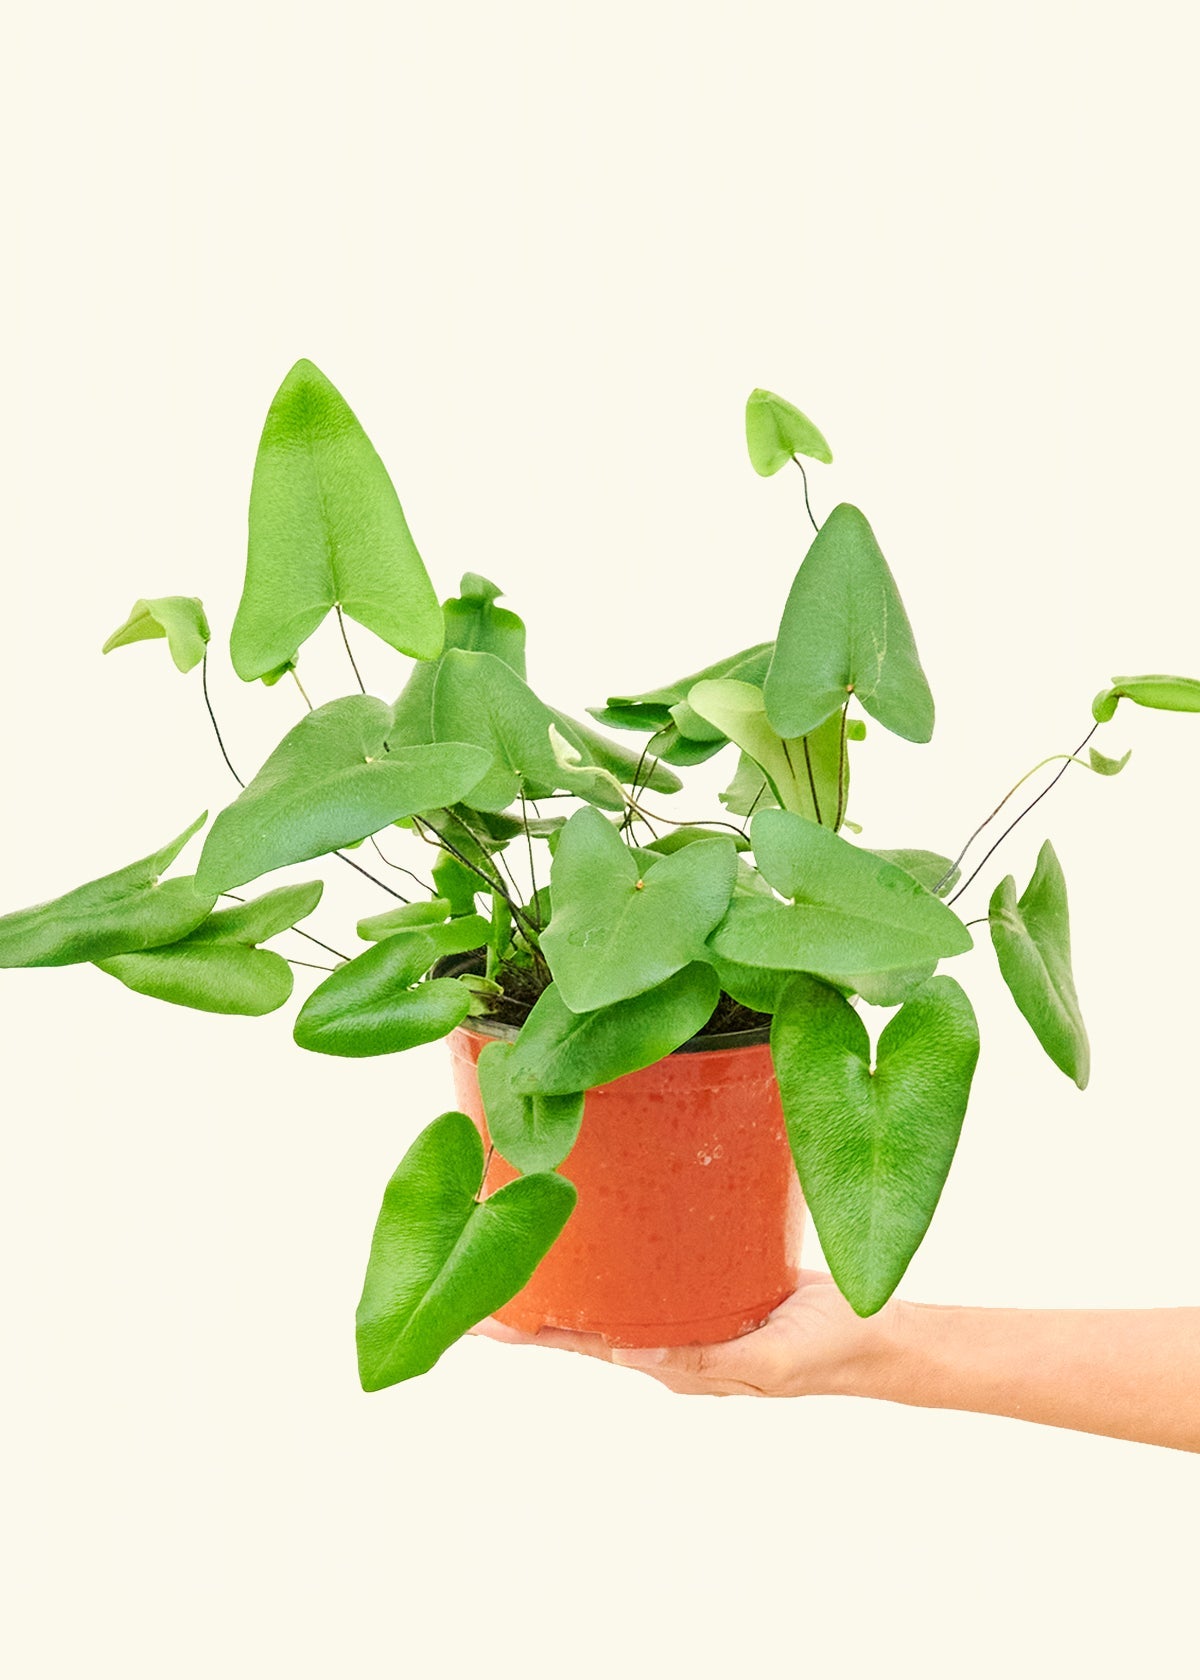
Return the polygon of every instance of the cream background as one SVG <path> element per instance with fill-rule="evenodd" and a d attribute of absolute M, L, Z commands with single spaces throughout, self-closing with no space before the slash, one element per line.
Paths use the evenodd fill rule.
<path fill-rule="evenodd" d="M 248 480 L 266 403 L 293 359 L 309 355 L 344 389 L 389 465 L 440 593 L 467 567 L 496 577 L 529 622 L 532 680 L 571 710 L 770 635 L 807 537 L 796 474 L 761 483 L 745 462 L 740 409 L 754 383 L 788 394 L 827 431 L 837 465 L 812 472 L 814 504 L 861 503 L 896 570 L 941 712 L 933 746 L 921 751 L 871 731 L 850 807 L 874 843 L 955 846 L 1027 765 L 1083 735 L 1092 693 L 1119 670 L 1200 670 L 1194 484 L 1200 444 L 1194 13 L 1183 5 L 788 4 L 135 5 L 32 7 L 13 25 L 6 124 L 14 293 L 5 313 L 6 586 L 0 657 L 7 818 L 0 829 L 4 909 L 42 899 L 141 854 L 231 795 L 198 694 L 154 644 L 101 661 L 98 646 L 139 594 L 200 593 L 226 635 L 240 586 Z M 450 1098 L 442 1048 L 356 1064 L 306 1056 L 290 1043 L 291 1009 L 260 1022 L 207 1018 L 136 997 L 89 968 L 3 975 L 4 1611 L 0 1649 L 13 1676 L 462 1676 L 488 1666 L 526 1675 L 1193 1675 L 1198 1464 L 1180 1455 L 987 1419 L 832 1400 L 759 1405 L 676 1399 L 642 1378 L 564 1356 L 468 1343 L 420 1382 L 367 1398 L 355 1386 L 352 1316 L 380 1190 L 411 1138 Z M 985 1032 L 978 1086 L 944 1204 L 903 1288 L 910 1297 L 1010 1305 L 1200 1302 L 1193 984 L 1200 721 L 1122 709 L 1097 744 L 1135 756 L 1114 785 L 1073 770 L 972 889 L 975 915 L 1002 871 L 1026 877 L 1047 832 L 1065 861 L 1095 1074 L 1084 1098 L 1052 1069 L 1005 998 L 986 947 L 960 964 Z M 215 654 L 212 687 L 235 762 L 252 767 L 298 715 L 294 691 L 242 689 Z M 383 896 L 337 871 L 317 924 L 335 937 Z M 304 670 L 324 698 L 349 687 L 327 633 Z M 390 694 L 405 663 L 357 635 L 367 672 Z"/>

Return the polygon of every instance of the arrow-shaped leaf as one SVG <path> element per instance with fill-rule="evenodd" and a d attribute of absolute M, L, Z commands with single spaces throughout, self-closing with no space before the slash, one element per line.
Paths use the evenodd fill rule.
<path fill-rule="evenodd" d="M 576 811 L 559 835 L 550 878 L 554 913 L 540 940 L 565 1004 L 575 1013 L 586 1013 L 646 991 L 704 955 L 706 939 L 728 907 L 736 873 L 736 848 L 722 836 L 698 841 L 659 861 L 644 874 L 610 822 L 593 808 Z"/>
<path fill-rule="evenodd" d="M 206 812 L 182 834 L 156 852 L 121 869 L 75 889 L 58 898 L 0 917 L 0 967 L 56 966 L 95 960 L 170 942 L 192 931 L 212 910 L 216 894 L 198 891 L 191 876 L 163 882 L 158 879 L 206 820 Z"/>
<path fill-rule="evenodd" d="M 201 661 L 211 635 L 201 600 L 181 596 L 137 600 L 127 619 L 103 644 L 103 654 L 144 639 L 166 638 L 173 661 L 179 671 L 186 673 Z"/>
<path fill-rule="evenodd" d="M 510 1077 L 511 1063 L 517 1046 L 497 1040 L 483 1048 L 476 1066 L 489 1134 L 501 1156 L 523 1174 L 551 1171 L 567 1158 L 577 1139 L 583 1117 L 584 1092 L 561 1095 L 524 1094 L 513 1090 Z"/>
<path fill-rule="evenodd" d="M 250 498 L 248 555 L 244 588 L 231 635 L 231 657 L 244 681 L 261 677 L 295 660 L 297 651 L 335 606 L 403 653 L 422 659 L 436 657 L 443 644 L 443 615 L 384 465 L 343 397 L 312 362 L 301 360 L 288 373 L 270 406 L 258 450 Z"/>
<path fill-rule="evenodd" d="M 310 712 L 288 733 L 244 791 L 214 822 L 202 854 L 196 878 L 207 891 L 223 892 L 287 864 L 308 860 L 368 837 L 399 818 L 459 800 L 488 770 L 489 756 L 478 747 L 460 742 L 387 750 L 393 708 L 372 696 L 357 695 L 335 700 Z"/>
<path fill-rule="evenodd" d="M 440 926 L 418 927 L 389 936 L 341 967 L 313 991 L 298 1014 L 294 1030 L 295 1043 L 308 1050 L 348 1057 L 363 1057 L 394 1053 L 442 1038 L 462 1022 L 472 1007 L 472 992 L 457 979 L 421 979 L 439 957 L 476 948 L 488 928 L 482 917 L 467 916 Z"/>
<path fill-rule="evenodd" d="M 518 1178 L 483 1201 L 475 1201 L 483 1179 L 483 1151 L 479 1133 L 466 1115 L 451 1111 L 422 1131 L 387 1185 L 373 1239 L 357 1321 L 358 1368 L 364 1390 L 376 1390 L 426 1372 L 458 1337 L 513 1297 L 527 1283 L 564 1226 L 576 1202 L 574 1186 L 554 1173 Z"/>
<path fill-rule="evenodd" d="M 800 1179 L 829 1268 L 844 1296 L 862 1317 L 878 1311 L 896 1288 L 930 1223 L 957 1145 L 979 1049 L 978 1032 L 971 1004 L 955 980 L 943 975 L 927 982 L 893 1017 L 880 1036 L 873 1070 L 868 1032 L 856 1012 L 834 989 L 802 974 L 789 982 L 773 1021 L 771 1043 L 789 1137 Z"/>
<path fill-rule="evenodd" d="M 660 985 L 616 1005 L 579 1015 L 567 1009 L 556 984 L 543 991 L 522 1027 L 508 1071 L 513 1091 L 525 1094 L 564 1095 L 586 1091 L 654 1063 L 674 1051 L 703 1029 L 718 1004 L 720 985 L 709 963 L 693 963 Z"/>
<path fill-rule="evenodd" d="M 745 417 L 747 445 L 752 465 L 761 476 L 771 476 L 796 455 L 803 455 L 827 464 L 833 460 L 828 443 L 815 425 L 794 405 L 769 391 L 757 387 L 748 398 Z"/>
<path fill-rule="evenodd" d="M 1089 1080 L 1090 1048 L 1075 989 L 1071 966 L 1068 905 L 1064 874 L 1049 839 L 1041 848 L 1033 878 L 1018 901 L 1014 877 L 1008 876 L 996 888 L 989 905 L 990 930 L 1002 974 L 1018 1006 L 1052 1061 L 1083 1090 Z"/>
<path fill-rule="evenodd" d="M 837 506 L 821 527 L 797 573 L 786 604 L 764 690 L 767 715 L 774 730 L 788 738 L 809 734 L 843 705 L 851 692 L 883 726 L 910 741 L 928 742 L 933 730 L 934 706 L 909 623 L 894 580 L 865 516 L 849 503 Z"/>

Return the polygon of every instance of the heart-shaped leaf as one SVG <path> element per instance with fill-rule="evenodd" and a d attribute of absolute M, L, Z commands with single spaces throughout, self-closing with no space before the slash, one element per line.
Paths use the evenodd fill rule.
<path fill-rule="evenodd" d="M 829 445 L 816 426 L 795 406 L 770 391 L 759 388 L 753 391 L 747 401 L 745 418 L 747 445 L 752 465 L 761 476 L 771 476 L 796 455 L 803 455 L 827 464 L 833 460 Z"/>
<path fill-rule="evenodd" d="M 930 1223 L 957 1145 L 980 1047 L 974 1012 L 962 988 L 947 975 L 930 980 L 899 1010 L 880 1035 L 874 1069 L 867 1030 L 853 1008 L 833 988 L 800 974 L 785 989 L 772 1025 L 771 1045 L 793 1157 L 827 1263 L 844 1296 L 862 1317 L 878 1312 L 896 1288 Z"/>
<path fill-rule="evenodd" d="M 1120 699 L 1126 698 L 1143 707 L 1181 712 L 1200 712 L 1200 680 L 1188 677 L 1158 674 L 1114 678 L 1110 688 L 1099 693 L 1093 703 L 1093 715 L 1097 722 L 1108 722 L 1114 714 Z"/>
<path fill-rule="evenodd" d="M 758 868 L 767 881 L 792 903 L 737 894 L 709 942 L 720 957 L 754 967 L 780 968 L 832 976 L 865 976 L 917 967 L 971 949 L 971 936 L 958 917 L 904 870 L 789 811 L 769 810 L 755 814 L 750 833 Z"/>
<path fill-rule="evenodd" d="M 436 657 L 443 642 L 443 615 L 384 465 L 343 397 L 312 362 L 301 360 L 288 373 L 270 406 L 258 450 L 250 498 L 248 555 L 244 588 L 231 635 L 231 656 L 238 675 L 252 681 L 294 661 L 299 648 L 335 606 L 403 653 L 422 659 Z"/>
<path fill-rule="evenodd" d="M 182 596 L 136 600 L 127 619 L 103 644 L 102 654 L 144 639 L 165 638 L 173 661 L 179 671 L 186 673 L 201 661 L 211 635 L 201 600 Z"/>
<path fill-rule="evenodd" d="M 609 821 L 589 807 L 572 815 L 558 838 L 551 874 L 554 914 L 542 937 L 542 946 L 565 1004 L 575 1013 L 587 1013 L 649 989 L 704 955 L 706 937 L 723 915 L 733 892 L 737 849 L 721 836 L 697 842 L 657 862 L 645 876 Z"/>
<path fill-rule="evenodd" d="M 483 1179 L 483 1151 L 479 1133 L 466 1115 L 453 1111 L 439 1117 L 419 1135 L 388 1184 L 373 1239 L 357 1321 L 358 1362 L 362 1387 L 371 1392 L 428 1371 L 444 1351 L 470 1328 L 513 1297 L 528 1282 L 567 1221 L 577 1199 L 573 1185 L 559 1175 L 543 1173 L 517 1179 L 483 1201 L 476 1201 Z"/>
<path fill-rule="evenodd" d="M 716 974 L 708 963 L 693 963 L 660 985 L 616 1005 L 579 1015 L 567 1009 L 556 984 L 543 991 L 522 1027 L 508 1071 L 512 1089 L 522 1094 L 568 1095 L 593 1088 L 650 1065 L 679 1048 L 703 1029 L 718 1004 L 720 989 Z"/>
<path fill-rule="evenodd" d="M 294 1030 L 295 1043 L 308 1050 L 348 1057 L 363 1057 L 394 1053 L 442 1038 L 462 1022 L 472 1007 L 472 992 L 457 979 L 421 980 L 439 957 L 476 948 L 488 927 L 481 917 L 465 917 L 440 926 L 418 927 L 390 936 L 341 967 L 312 992 L 299 1013 Z"/>
<path fill-rule="evenodd" d="M 1075 989 L 1071 965 L 1068 905 L 1064 875 L 1049 839 L 1041 848 L 1033 878 L 1018 901 L 1014 877 L 1009 876 L 996 887 L 989 905 L 989 927 L 1002 974 L 1017 1005 L 1052 1061 L 1082 1089 L 1087 1085 L 1090 1068 L 1090 1048 Z"/>
<path fill-rule="evenodd" d="M 739 681 L 723 680 L 699 684 L 689 694 L 692 708 L 709 720 L 756 762 L 767 776 L 774 799 L 760 800 L 755 810 L 777 804 L 834 830 L 842 825 L 849 791 L 849 763 L 839 710 L 807 736 L 784 740 L 767 721 L 762 688 Z"/>
<path fill-rule="evenodd" d="M 925 743 L 933 734 L 934 706 L 909 623 L 894 580 L 865 516 L 849 503 L 837 506 L 821 527 L 797 573 L 786 604 L 764 690 L 767 717 L 778 734 L 790 738 L 809 734 L 842 706 L 850 693 L 886 728 L 908 740 Z"/>
<path fill-rule="evenodd" d="M 293 974 L 286 960 L 274 952 L 257 949 L 259 943 L 287 929 L 312 913 L 321 897 L 324 884 L 318 881 L 279 888 L 255 899 L 209 915 L 190 934 L 171 944 L 99 960 L 95 965 L 136 992 L 177 1005 L 216 1013 L 259 1016 L 277 1009 L 291 997 Z"/>
<path fill-rule="evenodd" d="M 488 770 L 489 756 L 476 745 L 446 742 L 434 746 L 387 749 L 393 708 L 372 696 L 356 695 L 329 702 L 306 715 L 285 737 L 241 795 L 218 815 L 206 842 L 196 877 L 203 888 L 215 892 L 228 890 L 287 864 L 308 860 L 370 836 L 400 818 L 460 799 Z"/>
<path fill-rule="evenodd" d="M 0 967 L 56 966 L 88 961 L 171 942 L 193 930 L 212 911 L 216 895 L 199 891 L 190 876 L 163 882 L 158 879 L 207 819 L 205 812 L 185 832 L 159 850 L 115 872 L 85 884 L 53 900 L 0 917 Z"/>
<path fill-rule="evenodd" d="M 583 1118 L 584 1092 L 561 1095 L 523 1094 L 513 1090 L 510 1079 L 511 1063 L 516 1051 L 515 1044 L 496 1041 L 483 1048 L 476 1067 L 490 1137 L 501 1156 L 523 1174 L 551 1171 L 565 1160 L 574 1146 Z"/>

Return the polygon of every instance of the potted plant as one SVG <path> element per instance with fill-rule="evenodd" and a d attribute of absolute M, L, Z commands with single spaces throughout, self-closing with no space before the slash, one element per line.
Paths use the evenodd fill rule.
<path fill-rule="evenodd" d="M 524 624 L 475 573 L 440 606 L 385 469 L 343 397 L 310 362 L 296 364 L 271 402 L 253 474 L 245 584 L 230 638 L 232 664 L 244 682 L 293 680 L 307 710 L 247 782 L 231 763 L 207 694 L 208 620 L 196 597 L 143 598 L 103 649 L 162 638 L 181 672 L 196 669 L 221 752 L 242 789 L 208 827 L 193 874 L 167 874 L 206 816 L 144 859 L 0 921 L 0 966 L 92 964 L 141 994 L 189 1007 L 250 1016 L 280 1008 L 292 995 L 292 964 L 266 943 L 292 929 L 338 960 L 297 1012 L 294 1037 L 306 1051 L 361 1058 L 450 1037 L 460 1104 L 420 1133 L 385 1189 L 357 1319 L 362 1384 L 381 1387 L 427 1370 L 454 1340 L 487 1314 L 594 1329 L 626 1344 L 716 1339 L 755 1325 L 794 1287 L 804 1195 L 837 1285 L 860 1314 L 877 1312 L 896 1287 L 930 1222 L 956 1148 L 979 1050 L 975 1013 L 959 981 L 941 969 L 973 944 L 954 905 L 996 847 L 961 879 L 966 855 L 1025 777 L 953 858 L 929 850 L 871 851 L 850 819 L 851 757 L 869 722 L 918 744 L 932 737 L 934 706 L 895 582 L 863 513 L 838 505 L 815 529 L 771 640 L 642 694 L 611 696 L 592 718 L 635 737 L 631 747 L 545 704 L 526 681 Z M 1088 1043 L 1073 984 L 1064 875 L 1048 840 L 1026 888 L 1000 879 L 985 916 L 1005 982 L 1047 1054 L 1082 1089 L 1088 1078 Z M 321 900 L 320 879 L 245 894 L 279 868 L 331 857 L 375 879 L 395 905 L 358 922 L 359 953 L 348 955 L 300 926 Z M 745 412 L 750 459 L 760 475 L 832 456 L 819 430 L 789 402 L 757 389 Z M 1094 700 L 1092 729 L 1062 761 L 1112 776 L 1125 764 L 1090 745 L 1121 699 L 1154 708 L 1200 712 L 1200 680 L 1153 675 L 1115 678 Z M 313 705 L 298 675 L 301 647 L 331 613 L 355 690 Z M 347 619 L 415 662 L 395 702 L 364 691 Z M 732 756 L 720 814 L 664 813 L 684 770 L 724 751 Z M 873 1048 L 858 1002 L 895 1009 Z M 394 866 L 377 845 L 386 830 L 417 867 Z"/>

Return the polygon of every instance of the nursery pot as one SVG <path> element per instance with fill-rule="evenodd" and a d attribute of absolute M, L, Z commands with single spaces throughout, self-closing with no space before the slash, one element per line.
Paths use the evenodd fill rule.
<path fill-rule="evenodd" d="M 703 1036 L 655 1064 L 587 1092 L 580 1138 L 559 1170 L 576 1186 L 579 1200 L 566 1226 L 526 1287 L 494 1315 L 505 1325 L 531 1333 L 548 1326 L 599 1334 L 612 1346 L 667 1346 L 728 1340 L 757 1327 L 796 1288 L 805 1211 L 787 1136 L 765 1028 L 759 1032 Z M 458 1104 L 489 1142 L 476 1071 L 477 1056 L 492 1038 L 515 1038 L 516 1028 L 471 1017 L 449 1037 Z M 488 1195 L 518 1175 L 496 1152 L 492 1155 L 484 1189 Z"/>

